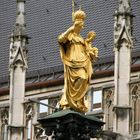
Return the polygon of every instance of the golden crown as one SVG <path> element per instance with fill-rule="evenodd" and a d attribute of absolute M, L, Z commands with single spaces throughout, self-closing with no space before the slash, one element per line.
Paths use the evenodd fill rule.
<path fill-rule="evenodd" d="M 79 10 L 75 12 L 74 13 L 73 17 L 74 21 L 80 21 L 83 20 L 81 21 L 85 20 L 86 16 L 85 12 L 81 10 Z"/>

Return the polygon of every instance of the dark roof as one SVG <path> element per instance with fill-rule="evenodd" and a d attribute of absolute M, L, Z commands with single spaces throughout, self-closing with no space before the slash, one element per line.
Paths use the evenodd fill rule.
<path fill-rule="evenodd" d="M 93 116 L 89 116 L 78 112 L 75 112 L 75 111 L 68 109 L 64 110 L 61 110 L 57 112 L 54 113 L 42 118 L 39 118 L 38 121 L 41 122 L 42 126 L 43 124 L 43 123 L 47 122 L 51 124 L 52 125 L 54 125 L 54 123 L 56 119 L 61 120 L 62 124 L 64 120 L 65 124 L 66 123 L 67 123 L 70 121 L 72 121 L 72 122 L 76 119 L 78 119 L 83 122 L 86 121 L 91 123 L 95 125 L 101 126 L 105 124 L 104 122 L 97 118 Z M 65 120 L 68 120 L 66 121 L 65 123 Z M 45 123 L 44 125 L 46 125 Z M 49 124 L 48 126 L 50 126 Z"/>
<path fill-rule="evenodd" d="M 71 18 L 71 0 L 28 0 L 25 5 L 26 9 L 26 16 L 27 32 L 31 39 L 28 46 L 28 64 L 29 66 L 28 71 L 32 71 L 46 68 L 60 66 L 62 65 L 61 60 L 59 54 L 59 49 L 57 41 L 57 36 L 61 33 L 65 31 L 72 23 Z M 94 43 L 95 46 L 99 48 L 99 52 L 100 59 L 108 57 L 113 55 L 113 35 L 114 17 L 113 17 L 115 9 L 117 9 L 117 2 L 113 0 L 76 0 L 76 9 L 78 9 L 80 2 L 83 10 L 87 13 L 86 25 L 84 30 L 81 34 L 85 37 L 88 31 L 95 30 L 97 34 L 97 37 Z M 13 26 L 15 24 L 16 16 L 16 0 L 0 0 L 0 77 L 8 75 L 8 68 L 10 39 L 8 38 L 12 32 Z M 132 3 L 133 14 L 135 15 L 134 20 L 134 35 L 135 47 L 133 50 L 138 52 L 140 45 L 140 30 L 139 32 L 140 22 L 139 12 L 140 6 L 140 1 L 134 0 Z"/>

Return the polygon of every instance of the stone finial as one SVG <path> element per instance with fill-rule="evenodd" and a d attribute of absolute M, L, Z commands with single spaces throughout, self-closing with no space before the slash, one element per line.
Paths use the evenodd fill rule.
<path fill-rule="evenodd" d="M 119 5 L 118 10 L 115 11 L 115 16 L 114 21 L 115 19 L 114 28 L 114 42 L 115 48 L 120 48 L 121 46 L 121 44 L 124 40 L 127 44 L 127 47 L 131 48 L 133 47 L 132 32 L 132 21 L 133 15 L 132 17 L 131 10 L 132 12 L 131 7 L 130 0 L 119 0 Z"/>
<path fill-rule="evenodd" d="M 130 2 L 130 0 L 119 0 L 119 6 L 118 11 L 122 13 L 130 13 L 131 12 L 131 8 L 129 7 L 131 7 Z"/>

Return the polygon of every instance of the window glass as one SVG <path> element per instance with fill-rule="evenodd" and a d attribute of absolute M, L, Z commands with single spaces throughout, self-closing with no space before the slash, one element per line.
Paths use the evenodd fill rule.
<path fill-rule="evenodd" d="M 93 111 L 101 110 L 102 96 L 102 90 L 96 90 L 98 91 L 93 91 L 92 95 L 92 99 L 93 103 L 92 101 L 92 107 Z"/>
<path fill-rule="evenodd" d="M 93 94 L 93 101 L 94 105 L 96 103 L 101 103 L 102 99 L 102 91 L 100 90 L 98 91 L 94 91 Z"/>
<path fill-rule="evenodd" d="M 40 104 L 39 107 L 39 113 L 43 113 L 48 112 L 48 107 L 44 105 Z M 40 100 L 40 102 L 48 105 L 48 99 L 42 99 L 44 100 Z"/>

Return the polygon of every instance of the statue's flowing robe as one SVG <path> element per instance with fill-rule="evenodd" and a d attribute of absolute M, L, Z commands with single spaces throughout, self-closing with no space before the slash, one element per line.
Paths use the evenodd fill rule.
<path fill-rule="evenodd" d="M 87 110 L 87 107 L 84 99 L 86 94 L 88 90 L 89 85 L 92 73 L 92 65 L 90 57 L 88 56 L 86 52 L 86 48 L 84 40 L 80 35 L 78 37 L 76 34 L 72 33 L 70 33 L 67 38 L 66 36 L 63 42 L 62 39 L 60 44 L 59 38 L 58 40 L 60 45 L 60 52 L 62 61 L 64 65 L 64 83 L 65 81 L 64 89 L 64 93 L 60 101 L 60 104 L 62 108 L 67 106 L 77 111 L 84 112 L 88 111 Z M 60 37 L 61 38 L 61 34 Z"/>

